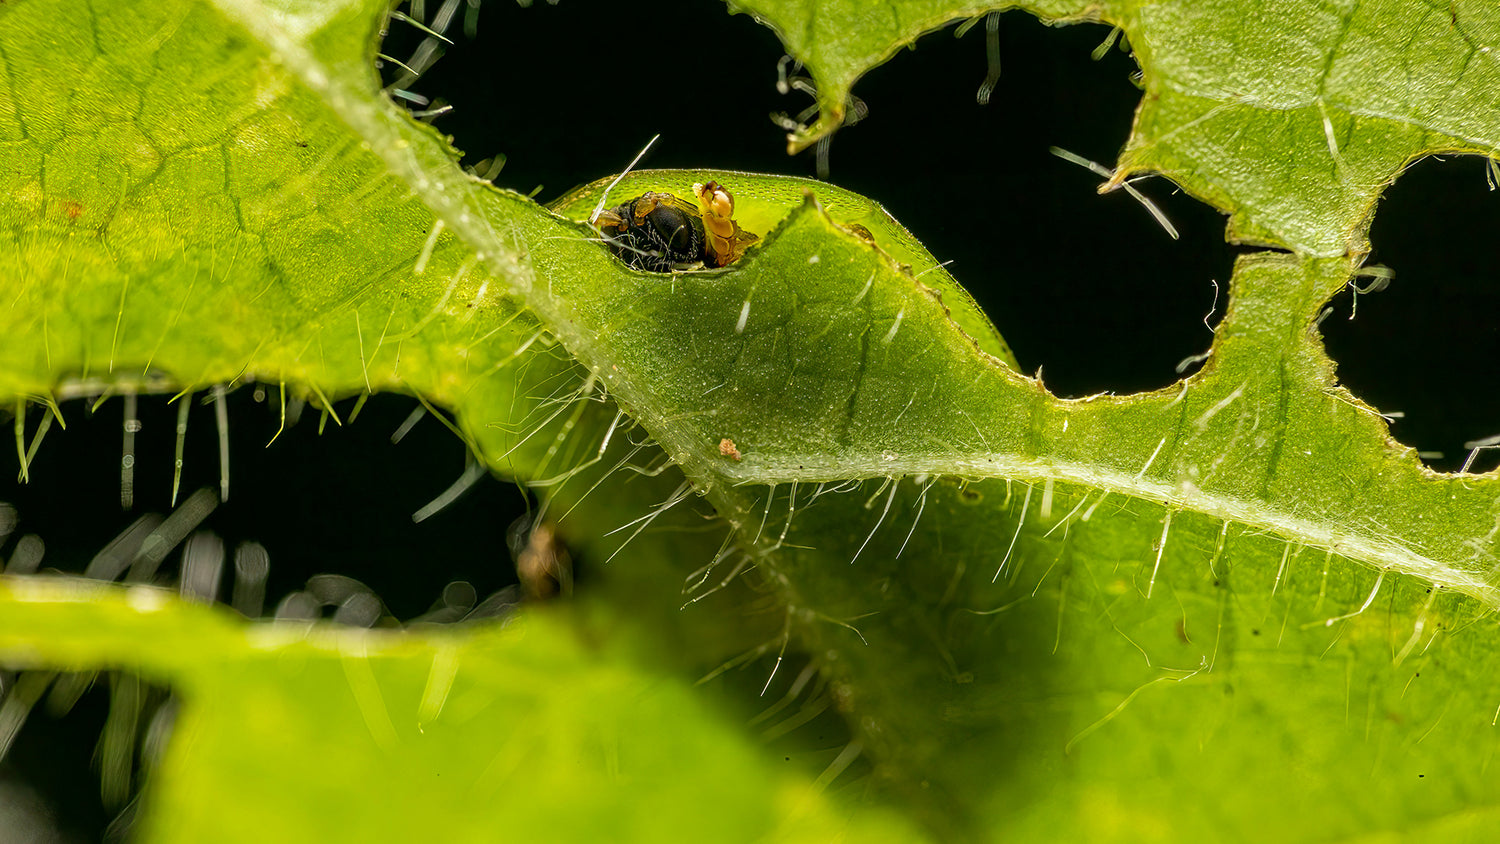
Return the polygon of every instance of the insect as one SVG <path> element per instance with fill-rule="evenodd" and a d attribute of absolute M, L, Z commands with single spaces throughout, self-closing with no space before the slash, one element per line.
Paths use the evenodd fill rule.
<path fill-rule="evenodd" d="M 751 244 L 758 240 L 757 236 L 741 229 L 733 219 L 734 207 L 733 197 L 728 190 L 716 182 L 711 181 L 706 183 L 695 183 L 692 187 L 698 201 L 706 234 L 706 251 L 711 260 L 705 260 L 705 264 L 712 266 L 726 266 L 740 258 Z"/>
<path fill-rule="evenodd" d="M 606 237 L 615 253 L 633 267 L 654 272 L 666 272 L 699 264 L 709 268 L 725 267 L 742 257 L 748 247 L 760 238 L 745 231 L 733 220 L 734 200 L 729 191 L 715 182 L 693 185 L 697 206 L 668 192 L 649 192 L 612 208 L 601 211 L 594 222 Z"/>
<path fill-rule="evenodd" d="M 559 533 L 556 524 L 533 514 L 526 514 L 516 519 L 509 527 L 506 538 L 512 558 L 515 562 L 521 597 L 528 601 L 544 600 L 555 596 L 572 594 L 573 580 L 573 562 L 570 552 Z"/>

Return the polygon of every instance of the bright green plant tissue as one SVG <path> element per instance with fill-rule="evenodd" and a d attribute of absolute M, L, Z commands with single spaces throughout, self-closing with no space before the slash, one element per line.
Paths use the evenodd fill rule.
<path fill-rule="evenodd" d="M 864 200 L 814 184 L 729 174 L 637 174 L 628 192 L 723 177 L 770 222 L 761 246 L 728 272 L 666 276 L 629 271 L 596 243 L 578 207 L 551 211 L 464 174 L 444 140 L 383 99 L 371 63 L 384 3 L 11 2 L 0 6 L 0 233 L 0 397 L 13 405 L 163 384 L 190 391 L 245 378 L 284 383 L 324 404 L 368 390 L 412 391 L 451 410 L 477 453 L 505 475 L 543 484 L 570 544 L 609 563 L 594 596 L 498 627 L 398 633 L 248 624 L 147 591 L 0 579 L 0 650 L 12 665 L 126 668 L 174 684 L 185 703 L 167 758 L 147 793 L 148 838 L 253 838 L 419 837 L 683 840 L 1205 840 L 1482 839 L 1500 791 L 1486 769 L 1497 744 L 1496 477 L 1435 475 L 1389 438 L 1383 419 L 1337 385 L 1314 321 L 1359 265 L 1376 197 L 1409 160 L 1435 151 L 1486 154 L 1500 146 L 1500 10 L 1484 2 L 1249 3 L 735 3 L 772 25 L 818 83 L 822 116 L 794 145 L 833 130 L 856 77 L 940 23 L 1014 5 L 1055 20 L 1099 20 L 1122 28 L 1144 71 L 1145 95 L 1118 174 L 1158 171 L 1227 214 L 1233 239 L 1270 248 L 1239 260 L 1212 355 L 1201 372 L 1160 393 L 1061 401 L 1021 373 L 970 301 L 916 244 L 876 231 L 877 249 L 847 228 Z M 834 715 L 844 731 L 833 745 L 782 758 L 762 743 L 802 722 Z M 771 671 L 813 678 L 770 719 L 750 722 Z M 628 524 L 660 501 L 681 501 L 626 547 L 596 526 Z M 651 478 L 608 471 L 622 460 L 676 466 Z M 617 432 L 634 424 L 656 443 L 640 451 Z"/>

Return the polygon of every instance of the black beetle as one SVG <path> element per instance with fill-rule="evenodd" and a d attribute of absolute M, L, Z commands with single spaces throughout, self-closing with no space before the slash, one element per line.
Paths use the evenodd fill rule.
<path fill-rule="evenodd" d="M 704 225 L 698 208 L 670 193 L 650 192 L 612 208 L 602 211 L 594 221 L 617 254 L 632 267 L 653 272 L 667 272 L 682 266 L 705 262 L 707 258 Z"/>

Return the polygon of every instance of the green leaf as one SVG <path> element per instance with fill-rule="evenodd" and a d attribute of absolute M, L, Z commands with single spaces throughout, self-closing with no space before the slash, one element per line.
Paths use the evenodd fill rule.
<path fill-rule="evenodd" d="M 1242 257 L 1206 368 L 1166 391 L 1061 401 L 1018 371 L 987 320 L 923 249 L 870 201 L 802 180 L 715 172 L 633 174 L 612 198 L 714 178 L 731 185 L 763 242 L 727 271 L 657 275 L 626 269 L 581 221 L 604 196 L 596 185 L 548 210 L 461 173 L 445 141 L 380 99 L 369 64 L 384 5 L 122 2 L 98 11 L 49 0 L 0 5 L 0 58 L 14 94 L 0 118 L 4 282 L 0 394 L 19 401 L 162 385 L 191 390 L 246 376 L 286 382 L 322 401 L 377 388 L 408 390 L 452 408 L 470 444 L 497 470 L 543 486 L 572 543 L 613 562 L 595 600 L 555 619 L 527 621 L 541 665 L 502 634 L 413 635 L 389 645 L 381 634 L 325 633 L 382 656 L 306 655 L 310 696 L 339 710 L 289 705 L 302 691 L 275 661 L 248 658 L 245 641 L 280 640 L 281 628 L 203 626 L 241 692 L 276 708 L 301 735 L 341 735 L 362 765 L 417 766 L 370 727 L 370 682 L 411 709 L 442 647 L 474 655 L 476 689 L 528 688 L 520 710 L 585 687 L 589 704 L 560 710 L 578 729 L 557 751 L 616 722 L 692 760 L 733 753 L 724 774 L 757 786 L 716 792 L 669 754 L 643 769 L 645 806 L 702 786 L 698 805 L 824 838 L 837 814 L 878 825 L 893 806 L 937 837 L 1118 840 L 1478 835 L 1500 793 L 1485 772 L 1493 727 L 1497 476 L 1435 476 L 1389 438 L 1383 419 L 1337 384 L 1316 332 L 1319 313 L 1357 268 L 1374 199 L 1407 161 L 1427 153 L 1500 147 L 1492 52 L 1500 16 L 1490 5 L 1399 0 L 1315 9 L 1292 3 L 1025 4 L 1050 18 L 1099 15 L 1122 28 L 1143 66 L 1146 97 L 1114 181 L 1155 169 L 1230 215 L 1232 237 L 1288 249 Z M 844 714 L 850 739 L 823 761 L 835 775 L 862 754 L 876 808 L 823 805 L 802 825 L 765 762 L 675 685 L 685 676 L 717 676 L 709 698 L 732 710 L 794 669 L 816 668 L 823 680 L 773 732 L 826 709 Z M 834 126 L 853 79 L 926 29 L 991 8 L 903 3 L 753 5 L 819 79 L 823 132 Z M 131 628 L 100 635 L 124 598 L 0 613 L 0 648 L 51 665 L 125 664 L 166 672 L 188 692 L 207 689 L 221 666 Z M 159 801 L 163 825 L 219 798 L 186 799 L 169 767 Z M 173 764 L 215 766 L 244 746 L 176 743 Z M 593 657 L 567 637 L 620 624 L 631 642 Z M 660 707 L 616 707 L 624 683 L 666 688 Z M 249 802 L 307 812 L 294 782 Z M 617 405 L 655 441 L 648 451 L 621 441 Z M 440 765 L 472 765 L 471 742 L 455 733 Z M 543 767 L 516 788 L 555 789 L 559 772 Z M 638 518 L 647 529 L 631 544 L 605 532 Z M 611 469 L 632 461 L 661 470 L 641 482 Z M 657 837 L 648 815 L 633 816 L 622 834 Z M 827 784 L 790 775 L 794 793 Z"/>
<path fill-rule="evenodd" d="M 607 178 L 575 190 L 551 204 L 554 211 L 572 219 L 586 222 L 599 202 L 641 195 L 649 191 L 662 191 L 685 197 L 693 197 L 692 184 L 712 181 L 735 186 L 736 220 L 747 230 L 772 237 L 793 210 L 810 199 L 840 226 L 858 225 L 870 234 L 877 249 L 897 264 L 898 268 L 937 293 L 948 310 L 947 316 L 972 338 L 984 352 L 1017 369 L 1012 351 L 974 300 L 919 242 L 879 204 L 833 185 L 800 178 L 721 171 L 660 171 L 635 171 L 620 178 Z M 783 286 L 799 288 L 816 285 L 823 269 L 815 263 L 788 267 L 784 263 L 777 267 Z M 747 326 L 750 310 L 742 305 Z M 735 323 L 740 333 L 745 329 Z"/>
<path fill-rule="evenodd" d="M 812 73 L 820 115 L 812 125 L 798 126 L 788 133 L 788 153 L 797 153 L 839 129 L 849 111 L 848 101 L 855 81 L 869 70 L 891 58 L 902 48 L 912 47 L 919 37 L 958 20 L 973 20 L 987 13 L 1020 7 L 1052 20 L 1098 19 L 1103 10 L 1138 5 L 1127 2 L 1080 3 L 1075 0 L 1033 0 L 1029 2 L 976 2 L 969 0 L 896 0 L 875 5 L 854 0 L 727 0 L 731 11 L 748 13 L 774 30 L 790 56 Z"/>
<path fill-rule="evenodd" d="M 722 717 L 710 712 L 688 683 L 641 664 L 629 640 L 581 637 L 578 620 L 559 613 L 534 613 L 513 622 L 452 631 L 377 632 L 324 625 L 248 625 L 150 588 L 115 589 L 74 581 L 20 578 L 0 584 L 1 649 L 35 664 L 127 667 L 170 682 L 181 698 L 169 752 L 157 772 L 144 838 L 157 841 L 378 840 L 460 839 L 587 840 L 610 830 L 641 840 L 827 840 L 841 833 L 865 840 L 910 840 L 900 818 L 871 815 L 852 828 L 812 783 L 773 761 Z"/>
<path fill-rule="evenodd" d="M 1495 88 L 1500 81 L 1500 20 L 1492 4 L 1472 2 L 1431 3 L 1412 0 L 1310 4 L 1289 0 L 1251 4 L 1241 0 L 1159 2 L 1050 0 L 977 3 L 942 0 L 897 0 L 875 6 L 854 0 L 732 0 L 731 8 L 753 14 L 776 30 L 791 56 L 813 73 L 821 114 L 814 124 L 789 134 L 789 149 L 802 149 L 840 127 L 855 80 L 943 24 L 997 10 L 1022 9 L 1059 24 L 1093 19 L 1121 28 L 1144 72 L 1145 95 L 1111 187 L 1143 171 L 1165 174 L 1185 190 L 1231 215 L 1230 237 L 1237 242 L 1274 246 L 1317 257 L 1358 256 L 1368 251 L 1365 233 L 1378 193 L 1411 161 L 1427 154 L 1449 152 L 1493 153 L 1500 149 Z"/>

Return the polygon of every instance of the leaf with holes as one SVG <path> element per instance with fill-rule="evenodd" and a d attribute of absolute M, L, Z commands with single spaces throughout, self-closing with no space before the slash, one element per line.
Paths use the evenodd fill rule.
<path fill-rule="evenodd" d="M 626 192 L 731 180 L 761 241 L 727 270 L 655 274 L 630 270 L 596 241 L 588 192 L 549 210 L 465 175 L 444 140 L 379 97 L 369 63 L 384 4 L 120 3 L 89 11 L 46 0 L 0 6 L 0 53 L 13 94 L 0 113 L 6 231 L 0 390 L 20 405 L 17 441 L 26 450 L 25 400 L 166 386 L 191 390 L 249 376 L 294 385 L 323 403 L 364 390 L 411 390 L 453 409 L 471 446 L 497 470 L 542 486 L 570 542 L 595 559 L 615 558 L 594 597 L 512 634 L 326 634 L 294 646 L 327 708 L 294 702 L 296 684 L 251 652 L 283 642 L 284 630 L 233 626 L 175 605 L 156 610 L 206 651 L 161 656 L 165 633 L 122 647 L 107 623 L 129 600 L 36 601 L 25 584 L 10 589 L 0 640 L 14 657 L 51 665 L 116 664 L 168 672 L 190 695 L 229 669 L 298 735 L 348 743 L 349 757 L 417 767 L 423 741 L 395 727 L 420 717 L 447 647 L 474 659 L 477 713 L 512 683 L 541 685 L 506 713 L 532 711 L 561 688 L 599 690 L 564 716 L 583 738 L 581 782 L 611 781 L 659 806 L 702 774 L 643 748 L 657 737 L 735 756 L 730 776 L 757 789 L 692 798 L 694 809 L 755 813 L 816 838 L 839 812 L 873 825 L 893 806 L 937 838 L 1348 838 L 1417 830 L 1432 837 L 1479 832 L 1498 794 L 1485 773 L 1495 701 L 1496 476 L 1435 476 L 1390 440 L 1382 418 L 1338 386 L 1315 329 L 1318 313 L 1357 271 L 1375 198 L 1408 160 L 1437 151 L 1487 152 L 1500 134 L 1492 94 L 1500 16 L 1490 5 L 1399 0 L 1316 10 L 1292 3 L 1020 4 L 1057 20 L 1097 16 L 1121 28 L 1143 66 L 1146 95 L 1114 182 L 1153 169 L 1230 214 L 1234 238 L 1282 248 L 1243 256 L 1205 370 L 1166 391 L 1062 401 L 1016 371 L 985 318 L 921 248 L 866 200 L 816 184 L 731 173 L 638 173 Z M 853 4 L 752 4 L 819 79 L 827 132 L 855 76 L 928 28 L 990 7 L 894 2 L 875 12 Z M 723 707 L 784 691 L 754 722 L 771 738 L 833 713 L 844 731 L 819 760 L 826 772 L 777 782 L 701 702 L 632 708 L 619 682 L 674 683 L 713 668 Z M 520 727 L 476 734 L 423 762 L 487 776 L 467 753 L 482 744 L 499 766 L 532 766 L 527 742 L 548 740 Z M 165 817 L 189 818 L 186 783 L 172 772 L 233 762 L 244 746 L 180 743 L 155 798 Z M 865 773 L 874 806 L 827 802 L 817 791 L 852 768 Z M 291 778 L 255 796 L 265 813 L 313 811 Z M 551 767 L 506 780 L 519 802 L 557 784 Z M 645 838 L 697 816 L 670 812 L 617 827 Z M 577 650 L 622 628 L 641 649 Z M 748 662 L 766 671 L 749 684 L 728 670 Z M 372 819 L 409 805 L 369 802 Z M 616 435 L 633 422 L 654 445 Z"/>

